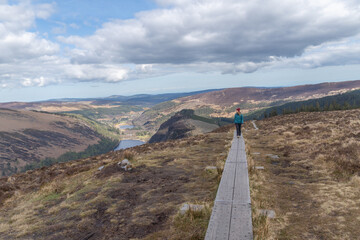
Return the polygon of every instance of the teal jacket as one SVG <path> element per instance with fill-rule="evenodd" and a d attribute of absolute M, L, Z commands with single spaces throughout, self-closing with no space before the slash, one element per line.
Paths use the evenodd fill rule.
<path fill-rule="evenodd" d="M 243 124 L 244 123 L 243 116 L 242 114 L 238 115 L 240 114 L 236 113 L 234 119 L 234 123 L 239 123 Z"/>

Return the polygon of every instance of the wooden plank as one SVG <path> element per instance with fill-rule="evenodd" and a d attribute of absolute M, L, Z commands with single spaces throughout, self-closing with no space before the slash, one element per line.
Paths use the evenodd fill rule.
<path fill-rule="evenodd" d="M 236 167 L 235 185 L 234 187 L 233 202 L 235 203 L 250 204 L 251 202 L 250 198 L 249 183 L 248 174 L 247 163 L 238 163 Z"/>
<path fill-rule="evenodd" d="M 252 221 L 251 216 L 251 205 L 249 204 L 233 204 L 232 207 L 232 213 L 230 229 L 229 238 L 231 240 L 248 240 L 253 239 Z"/>
<path fill-rule="evenodd" d="M 251 202 L 250 197 L 248 173 L 244 139 L 242 136 L 238 139 L 236 136 L 236 132 L 234 132 L 234 137 L 232 143 L 225 165 L 212 212 L 205 239 L 209 240 L 212 239 L 220 240 L 218 239 L 247 240 L 253 239 L 251 212 Z"/>
<path fill-rule="evenodd" d="M 224 201 L 231 202 L 233 198 L 234 188 L 235 178 L 236 164 L 234 163 L 226 163 L 222 176 L 217 193 L 215 201 Z"/>
<path fill-rule="evenodd" d="M 237 154 L 238 150 L 236 149 L 230 149 L 229 154 L 228 152 L 228 156 L 226 162 L 236 162 L 237 156 Z"/>
<path fill-rule="evenodd" d="M 215 202 L 210 220 L 205 238 L 205 240 L 228 240 L 229 238 L 229 233 L 231 217 L 231 212 L 232 204 L 230 203 L 225 203 Z"/>

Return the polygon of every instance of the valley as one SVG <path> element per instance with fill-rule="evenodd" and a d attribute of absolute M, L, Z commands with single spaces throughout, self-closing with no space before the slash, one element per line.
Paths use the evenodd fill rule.
<path fill-rule="evenodd" d="M 128 149 L 34 170 L 0 179 L 0 232 L 5 239 L 59 239 L 64 238 L 81 239 L 90 236 L 89 239 L 164 239 L 203 239 L 226 157 L 231 144 L 234 128 L 231 124 L 208 133 L 163 142 L 147 144 Z M 257 131 L 251 122 L 245 123 L 243 131 L 248 159 L 254 233 L 254 239 L 355 239 L 358 235 L 360 193 L 359 189 L 360 155 L 360 110 L 353 110 L 291 114 L 269 118 L 256 122 Z M 200 204 L 206 206 L 201 212 L 195 213 L 179 214 L 179 208 L 185 203 Z M 126 158 L 131 162 L 132 170 L 126 171 L 117 164 Z M 270 218 L 263 215 L 264 210 L 274 211 L 274 217 Z M 217 166 L 217 171 L 207 171 L 206 166 Z"/>
<path fill-rule="evenodd" d="M 163 102 L 153 105 L 137 105 L 111 104 L 87 108 L 55 113 L 9 109 L 0 109 L 0 125 L 1 167 L 3 175 L 0 179 L 0 235 L 6 239 L 204 239 L 214 200 L 234 131 L 231 119 L 217 117 L 222 115 L 232 117 L 234 105 L 226 105 L 227 93 L 232 99 L 247 88 L 214 91 Z M 243 131 L 248 159 L 254 235 L 255 239 L 355 239 L 360 233 L 357 227 L 359 221 L 360 128 L 360 110 L 350 108 L 358 108 L 359 96 L 355 86 L 359 81 L 334 85 L 325 84 L 287 89 L 258 89 L 257 95 L 251 91 L 241 105 L 245 117 L 267 115 L 264 119 L 255 121 L 257 130 L 249 120 L 243 125 Z M 120 139 L 148 141 L 143 145 L 111 152 Z M 270 92 L 297 92 L 298 101 L 288 103 L 287 94 L 265 101 Z M 203 207 L 201 211 L 182 214 L 178 211 L 184 203 L 198 204 Z M 98 153 L 96 144 L 104 145 L 102 151 Z M 129 161 L 129 166 L 122 167 L 122 161 Z M 208 99 L 209 95 L 217 99 L 212 102 Z M 19 169 L 30 170 L 21 174 Z M 269 218 L 265 213 L 273 213 Z M 321 95 L 325 98 L 312 98 Z M 255 97 L 259 100 L 254 106 Z"/>
<path fill-rule="evenodd" d="M 231 88 L 194 95 L 176 99 L 158 104 L 142 113 L 140 117 L 133 120 L 135 125 L 142 126 L 148 131 L 152 133 L 158 129 L 160 125 L 176 113 L 184 109 L 193 109 L 196 115 L 211 118 L 232 118 L 236 108 L 240 107 L 243 114 L 248 114 L 261 109 L 273 106 L 278 106 L 290 102 L 294 102 L 336 95 L 359 89 L 360 89 L 360 80 L 354 81 L 329 83 L 325 83 L 310 85 L 305 85 L 290 87 L 268 88 L 253 88 L 249 87 L 237 88 Z"/>

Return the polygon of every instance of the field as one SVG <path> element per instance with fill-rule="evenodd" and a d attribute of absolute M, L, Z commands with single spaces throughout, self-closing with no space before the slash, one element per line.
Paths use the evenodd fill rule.
<path fill-rule="evenodd" d="M 358 239 L 360 235 L 360 116 L 360 110 L 343 111 L 321 112 L 292 114 L 274 117 L 255 122 L 260 129 L 256 131 L 250 123 L 246 127 L 245 136 L 246 140 L 248 159 L 252 168 L 250 168 L 250 182 L 253 211 L 253 219 L 255 239 Z M 276 217 L 272 219 L 265 217 L 260 212 L 265 209 L 275 211 Z M 264 170 L 255 170 L 255 166 L 263 166 Z"/>

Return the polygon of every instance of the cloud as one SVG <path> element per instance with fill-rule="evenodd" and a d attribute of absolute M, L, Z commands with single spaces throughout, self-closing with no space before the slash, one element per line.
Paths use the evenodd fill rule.
<path fill-rule="evenodd" d="M 301 0 L 288 1 L 276 0 L 262 1 L 258 0 L 250 1 L 228 0 L 221 1 L 211 0 L 199 0 L 195 1 L 181 0 L 173 1 L 159 0 L 158 3 L 169 8 L 159 9 L 138 13 L 135 19 L 127 20 L 116 20 L 106 23 L 90 37 L 82 37 L 74 36 L 60 39 L 67 44 L 73 44 L 76 48 L 71 54 L 72 60 L 77 63 L 102 62 L 145 64 L 187 64 L 201 62 L 213 63 L 218 62 L 236 64 L 238 69 L 251 72 L 254 68 L 253 64 L 269 60 L 270 56 L 281 57 L 293 57 L 301 55 L 309 46 L 317 46 L 329 41 L 333 41 L 353 36 L 360 32 L 360 6 L 358 1 L 323 0 L 319 1 Z"/>
<path fill-rule="evenodd" d="M 47 4 L 35 5 L 31 5 L 26 2 L 15 5 L 8 5 L 0 2 L 0 63 L 16 62 L 20 60 L 35 58 L 44 56 L 45 55 L 53 55 L 59 51 L 59 45 L 43 38 L 36 33 L 28 31 L 34 24 L 36 18 L 46 19 L 52 12 L 52 5 Z"/>
<path fill-rule="evenodd" d="M 247 1 L 243 0 L 156 0 L 160 7 L 156 9 L 137 13 L 133 19 L 114 19 L 105 23 L 90 36 L 61 36 L 67 28 L 78 29 L 78 24 L 65 22 L 59 24 L 51 30 L 58 35 L 56 40 L 49 40 L 46 32 L 34 32 L 37 19 L 49 19 L 56 9 L 54 4 L 33 4 L 27 0 L 11 5 L 6 1 L 0 0 L 0 87 L 18 87 L 43 86 L 62 83 L 67 81 L 78 82 L 104 82 L 115 83 L 127 80 L 147 78 L 181 72 L 220 72 L 224 74 L 251 73 L 263 68 L 313 68 L 327 66 L 350 64 L 360 64 L 360 2 L 356 0 L 295 0 L 291 1 L 275 0 L 262 1 L 258 0 Z"/>

